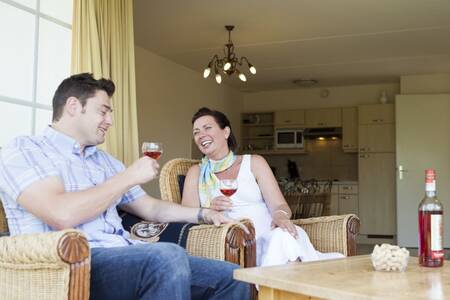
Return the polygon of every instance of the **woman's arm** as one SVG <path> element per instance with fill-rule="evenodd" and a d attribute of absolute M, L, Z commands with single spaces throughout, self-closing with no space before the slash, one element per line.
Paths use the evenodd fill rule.
<path fill-rule="evenodd" d="M 268 164 L 264 158 L 258 155 L 251 155 L 251 169 L 256 179 L 264 199 L 271 213 L 273 221 L 273 225 L 280 227 L 283 229 L 288 231 L 295 237 L 298 235 L 294 225 L 290 220 L 292 214 L 290 209 L 280 190 L 277 182 Z"/>
<path fill-rule="evenodd" d="M 200 200 L 199 196 L 198 183 L 200 171 L 199 165 L 193 165 L 188 171 L 184 183 L 182 199 L 181 205 L 185 206 L 192 207 L 200 207 Z"/>

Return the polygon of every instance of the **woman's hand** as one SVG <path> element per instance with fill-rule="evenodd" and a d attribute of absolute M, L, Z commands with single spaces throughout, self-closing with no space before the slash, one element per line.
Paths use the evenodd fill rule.
<path fill-rule="evenodd" d="M 250 233 L 246 226 L 239 221 L 228 217 L 226 216 L 221 212 L 216 211 L 211 209 L 203 208 L 203 210 L 201 211 L 203 219 L 204 220 L 206 224 L 212 224 L 216 226 L 220 226 L 222 224 L 231 223 L 235 224 L 241 228 L 246 234 L 250 234 Z"/>
<path fill-rule="evenodd" d="M 299 237 L 298 236 L 297 231 L 295 226 L 292 222 L 288 217 L 288 215 L 285 211 L 281 210 L 277 210 L 272 213 L 272 225 L 271 223 L 272 228 L 280 227 L 283 231 L 287 231 L 295 238 Z"/>
<path fill-rule="evenodd" d="M 224 196 L 218 196 L 212 200 L 209 208 L 218 211 L 223 211 L 230 210 L 232 207 L 232 201 L 228 198 Z"/>
<path fill-rule="evenodd" d="M 219 226 L 222 224 L 229 223 L 233 223 L 237 221 L 226 216 L 221 212 L 216 211 L 216 210 L 204 208 L 201 212 L 202 214 L 203 219 L 206 224 L 214 224 L 215 226 Z"/>

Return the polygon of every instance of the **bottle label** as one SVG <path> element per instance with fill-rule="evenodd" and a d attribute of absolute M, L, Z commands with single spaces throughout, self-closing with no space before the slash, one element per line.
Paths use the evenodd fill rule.
<path fill-rule="evenodd" d="M 426 182 L 426 185 L 425 190 L 428 192 L 432 192 L 436 191 L 436 182 L 434 181 L 430 182 Z"/>
<path fill-rule="evenodd" d="M 442 215 L 438 214 L 432 214 L 431 217 L 431 249 L 433 252 L 432 256 L 434 257 L 432 258 L 439 258 L 443 256 L 442 234 L 443 232 Z"/>

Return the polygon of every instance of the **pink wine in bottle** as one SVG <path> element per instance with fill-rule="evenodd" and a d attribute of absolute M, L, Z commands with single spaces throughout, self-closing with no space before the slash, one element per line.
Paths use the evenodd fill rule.
<path fill-rule="evenodd" d="M 426 267 L 441 267 L 444 261 L 443 238 L 443 208 L 442 203 L 436 198 L 436 173 L 434 169 L 427 169 L 425 172 L 425 196 L 419 205 L 418 213 L 419 233 L 419 264 Z"/>

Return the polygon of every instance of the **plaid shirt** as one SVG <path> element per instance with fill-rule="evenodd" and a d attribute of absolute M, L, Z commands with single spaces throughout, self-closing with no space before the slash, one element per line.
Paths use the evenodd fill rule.
<path fill-rule="evenodd" d="M 84 156 L 80 152 L 80 145 L 74 139 L 59 132 L 48 126 L 40 136 L 24 136 L 16 138 L 0 151 L 0 194 L 8 221 L 11 236 L 27 233 L 44 232 L 55 230 L 26 210 L 17 203 L 17 199 L 22 192 L 33 183 L 52 176 L 57 176 L 62 180 L 66 192 L 74 192 L 88 189 L 104 182 L 111 177 L 125 169 L 123 164 L 105 152 L 98 149 L 94 146 L 85 147 Z M 139 242 L 130 239 L 130 234 L 123 228 L 120 217 L 117 212 L 116 207 L 133 201 L 145 195 L 145 193 L 140 186 L 134 186 L 105 211 L 92 220 L 76 227 L 85 233 L 91 247 L 114 247 L 134 244 Z"/>

